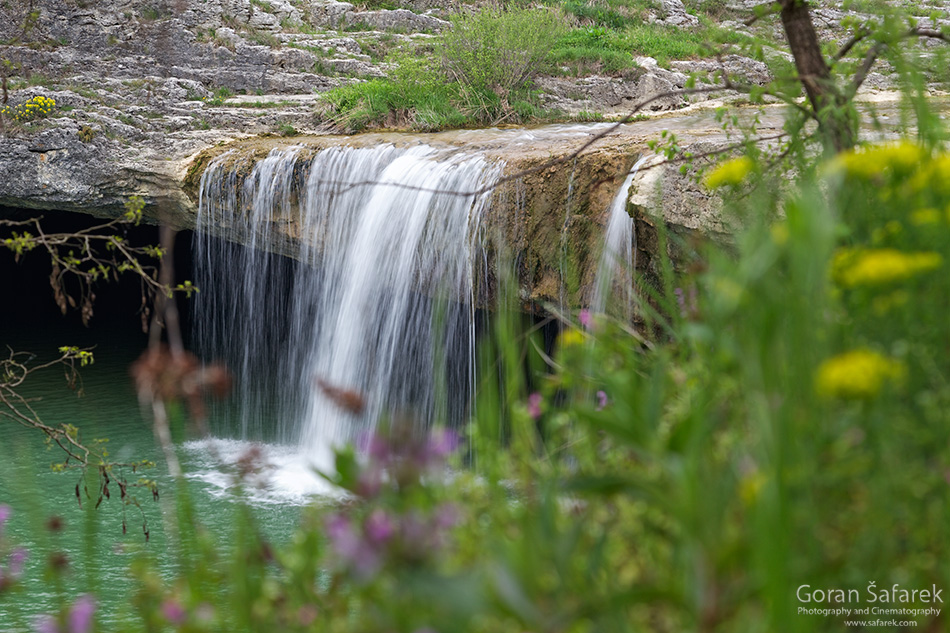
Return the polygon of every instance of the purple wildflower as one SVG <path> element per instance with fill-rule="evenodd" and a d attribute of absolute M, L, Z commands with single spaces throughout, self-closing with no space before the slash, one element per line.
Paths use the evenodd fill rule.
<path fill-rule="evenodd" d="M 460 523 L 460 512 L 457 506 L 452 503 L 444 503 L 437 508 L 434 514 L 434 519 L 436 527 L 440 529 L 448 529 L 454 527 Z"/>
<path fill-rule="evenodd" d="M 436 429 L 430 435 L 427 442 L 425 454 L 427 458 L 433 458 L 439 460 L 443 460 L 457 449 L 459 442 L 457 434 L 453 430 L 447 429 Z"/>
<path fill-rule="evenodd" d="M 367 518 L 364 525 L 364 532 L 369 542 L 375 545 L 383 544 L 391 538 L 395 531 L 394 525 L 388 514 L 384 510 L 377 508 Z"/>
<path fill-rule="evenodd" d="M 598 411 L 603 410 L 607 405 L 609 401 L 606 392 L 601 390 L 596 393 L 598 400 L 598 405 L 596 409 Z"/>
<path fill-rule="evenodd" d="M 366 580 L 372 577 L 378 571 L 381 566 L 381 558 L 379 553 L 375 550 L 369 547 L 364 546 L 358 550 L 356 556 L 351 559 L 350 564 L 357 579 Z"/>
<path fill-rule="evenodd" d="M 349 518 L 342 515 L 337 514 L 331 516 L 327 522 L 327 534 L 337 555 L 343 564 L 352 568 L 358 576 L 365 578 L 371 576 L 378 568 L 380 564 L 379 554 L 367 543 L 358 534 Z"/>
<path fill-rule="evenodd" d="M 388 463 L 392 455 L 392 448 L 388 439 L 382 435 L 374 433 L 369 433 L 362 443 L 365 451 L 369 457 L 383 464 Z"/>
<path fill-rule="evenodd" d="M 345 560 L 350 560 L 356 556 L 360 546 L 360 539 L 356 533 L 349 518 L 340 514 L 334 514 L 329 517 L 327 521 L 327 535 L 338 555 Z"/>
<path fill-rule="evenodd" d="M 681 316 L 685 318 L 686 316 L 686 306 L 685 302 L 683 288 L 678 287 L 673 290 L 679 307 Z"/>
<path fill-rule="evenodd" d="M 582 309 L 579 313 L 578 317 L 579 321 L 584 328 L 590 330 L 593 324 L 593 318 L 591 313 L 589 309 Z"/>
<path fill-rule="evenodd" d="M 371 465 L 361 470 L 356 483 L 355 492 L 362 497 L 369 499 L 376 497 L 379 493 L 382 487 L 383 479 L 383 473 L 381 468 L 376 465 Z"/>
<path fill-rule="evenodd" d="M 69 625 L 69 633 L 91 633 L 93 617 L 96 607 L 95 599 L 89 593 L 79 597 L 70 609 L 68 617 Z"/>
<path fill-rule="evenodd" d="M 431 526 L 425 521 L 415 512 L 411 511 L 404 516 L 401 522 L 401 528 L 400 533 L 407 552 L 414 556 L 421 556 L 429 551 L 430 538 L 432 534 Z"/>
<path fill-rule="evenodd" d="M 176 600 L 169 598 L 164 601 L 161 606 L 161 612 L 163 617 L 170 623 L 176 626 L 180 626 L 185 622 L 187 615 L 184 609 Z"/>
<path fill-rule="evenodd" d="M 540 393 L 536 392 L 530 394 L 528 400 L 528 412 L 531 417 L 536 420 L 540 419 L 542 413 L 541 406 L 543 399 Z"/>

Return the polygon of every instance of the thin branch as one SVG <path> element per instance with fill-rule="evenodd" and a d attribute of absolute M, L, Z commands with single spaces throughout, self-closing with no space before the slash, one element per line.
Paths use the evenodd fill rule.
<path fill-rule="evenodd" d="M 910 29 L 904 37 L 923 37 L 937 39 L 947 42 L 950 42 L 950 37 L 944 32 L 933 29 L 914 26 Z"/>
<path fill-rule="evenodd" d="M 788 132 L 783 132 L 772 136 L 758 137 L 719 148 L 696 154 L 668 159 L 651 164 L 642 166 L 638 172 L 644 172 L 652 169 L 670 164 L 675 164 L 683 162 L 726 154 L 746 146 L 750 143 L 756 144 L 781 139 L 788 136 Z"/>
<path fill-rule="evenodd" d="M 848 92 L 848 97 L 853 97 L 867 78 L 869 72 L 887 45 L 883 42 L 879 42 L 868 50 L 863 62 L 855 74 L 850 85 Z"/>
<path fill-rule="evenodd" d="M 867 78 L 869 71 L 883 51 L 889 45 L 886 42 L 880 41 L 870 48 L 867 53 L 861 66 L 856 73 L 850 85 L 848 94 L 850 98 L 854 96 Z M 902 35 L 902 39 L 913 37 L 929 38 L 936 39 L 946 42 L 950 42 L 950 36 L 943 32 L 933 29 L 914 26 Z"/>
<path fill-rule="evenodd" d="M 871 34 L 872 30 L 866 25 L 861 25 L 855 32 L 853 36 L 843 44 L 836 54 L 832 57 L 831 64 L 836 63 L 846 56 L 851 51 L 853 47 Z"/>
<path fill-rule="evenodd" d="M 755 6 L 755 15 L 754 15 L 743 22 L 746 27 L 751 26 L 759 20 L 776 14 L 781 11 L 782 3 L 777 0 L 767 5 L 764 4 Z M 761 7 L 768 7 L 764 10 L 759 10 Z"/>

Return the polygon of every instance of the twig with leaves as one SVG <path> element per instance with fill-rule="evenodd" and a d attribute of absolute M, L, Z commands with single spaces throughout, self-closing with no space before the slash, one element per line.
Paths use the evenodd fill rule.
<path fill-rule="evenodd" d="M 57 446 L 66 456 L 63 462 L 53 463 L 53 470 L 59 472 L 78 468 L 82 473 L 74 489 L 78 503 L 82 505 L 83 491 L 87 499 L 95 499 L 96 508 L 106 499 L 111 498 L 110 484 L 114 483 L 119 488 L 123 509 L 123 532 L 128 524 L 124 515 L 128 506 L 136 507 L 143 518 L 143 531 L 148 538 L 147 522 L 137 497 L 130 493 L 131 488 L 147 489 L 157 500 L 158 490 L 155 480 L 141 477 L 131 481 L 128 477 L 128 471 L 135 475 L 141 470 L 152 468 L 155 464 L 148 460 L 125 462 L 110 461 L 105 439 L 83 440 L 78 427 L 70 423 L 51 424 L 43 421 L 33 405 L 35 401 L 23 395 L 21 389 L 30 376 L 45 369 L 60 367 L 64 370 L 67 387 L 81 394 L 82 386 L 79 368 L 92 364 L 95 359 L 91 350 L 68 346 L 59 348 L 59 357 L 44 362 L 32 363 L 34 356 L 27 352 L 16 352 L 8 348 L 8 355 L 0 361 L 0 418 L 10 419 L 25 427 L 37 430 L 45 435 L 47 446 Z M 89 469 L 96 469 L 98 482 L 95 493 L 90 491 L 85 477 Z"/>
<path fill-rule="evenodd" d="M 177 289 L 165 286 L 157 279 L 157 267 L 147 261 L 162 258 L 163 250 L 157 246 L 133 246 L 120 233 L 125 226 L 140 222 L 144 201 L 134 196 L 126 205 L 126 212 L 120 217 L 106 223 L 73 232 L 48 233 L 43 229 L 41 217 L 18 221 L 0 219 L 0 226 L 23 231 L 12 230 L 9 235 L 0 241 L 0 245 L 11 251 L 17 261 L 27 253 L 39 249 L 46 250 L 52 265 L 50 281 L 56 303 L 64 315 L 70 308 L 79 309 L 83 324 L 87 326 L 93 315 L 94 287 L 97 282 L 108 280 L 117 281 L 122 273 L 130 272 L 141 280 L 143 327 L 147 322 L 150 311 L 148 298 L 154 293 L 165 294 Z M 78 281 L 78 292 L 69 292 L 67 279 Z"/>

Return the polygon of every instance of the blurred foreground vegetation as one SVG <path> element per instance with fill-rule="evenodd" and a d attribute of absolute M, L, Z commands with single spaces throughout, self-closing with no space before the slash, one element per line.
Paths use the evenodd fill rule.
<path fill-rule="evenodd" d="M 799 608 L 941 608 L 940 614 L 902 615 L 923 630 L 943 630 L 947 620 L 936 597 L 869 602 L 870 591 L 950 589 L 950 494 L 950 276 L 950 155 L 930 140 L 867 145 L 834 158 L 801 165 L 795 184 L 782 186 L 755 156 L 736 159 L 707 174 L 706 183 L 725 189 L 732 215 L 743 225 L 730 246 L 702 245 L 687 267 L 661 261 L 656 286 L 640 286 L 642 326 L 635 331 L 604 316 L 581 311 L 563 330 L 546 370 L 536 355 L 526 382 L 523 355 L 531 342 L 515 316 L 500 314 L 493 337 L 483 345 L 483 379 L 473 421 L 460 435 L 435 429 L 427 438 L 390 431 L 338 456 L 335 483 L 351 492 L 345 501 L 312 507 L 290 541 L 278 547 L 264 542 L 252 506 L 244 506 L 230 534 L 208 533 L 184 488 L 171 491 L 179 508 L 171 541 L 179 565 L 160 571 L 146 552 L 128 570 L 134 598 L 103 631 L 808 631 L 845 629 L 845 616 L 801 614 Z M 34 624 L 38 631 L 98 631 L 95 595 L 61 596 L 62 611 Z M 0 604 L 29 598 L 17 592 L 23 553 L 6 537 L 0 543 Z M 860 603 L 801 602 L 803 591 L 856 590 Z M 49 557 L 47 576 L 54 591 L 60 575 L 70 572 Z M 17 508 L 1 508 L 0 525 Z"/>

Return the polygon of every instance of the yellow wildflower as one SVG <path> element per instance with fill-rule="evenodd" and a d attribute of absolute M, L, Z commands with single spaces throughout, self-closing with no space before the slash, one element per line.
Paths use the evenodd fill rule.
<path fill-rule="evenodd" d="M 934 270 L 942 266 L 942 256 L 934 252 L 905 253 L 896 249 L 882 248 L 880 249 L 842 249 L 836 254 L 832 263 L 832 276 L 842 287 L 873 286 L 880 286 L 904 281 L 919 274 Z"/>
<path fill-rule="evenodd" d="M 907 304 L 910 299 L 909 293 L 903 290 L 897 290 L 897 291 L 876 297 L 872 301 L 872 308 L 877 315 L 882 316 L 893 309 Z"/>
<path fill-rule="evenodd" d="M 906 375 L 906 368 L 904 364 L 867 349 L 857 349 L 833 357 L 825 361 L 819 366 L 815 379 L 815 389 L 821 397 L 859 400 L 868 400 L 878 395 L 886 383 L 900 383 Z"/>
<path fill-rule="evenodd" d="M 930 208 L 924 208 L 912 212 L 910 218 L 912 223 L 917 226 L 936 224 L 940 222 L 941 218 L 941 214 L 936 209 Z"/>
<path fill-rule="evenodd" d="M 574 346 L 580 346 L 584 344 L 585 340 L 585 336 L 579 329 L 571 328 L 562 332 L 558 338 L 559 344 L 561 348 L 568 348 Z"/>
<path fill-rule="evenodd" d="M 730 278 L 726 277 L 715 277 L 711 283 L 711 290 L 715 298 L 715 300 L 722 309 L 729 311 L 736 309 L 745 298 L 745 291 L 742 285 Z"/>
<path fill-rule="evenodd" d="M 927 157 L 925 150 L 917 144 L 906 141 L 891 143 L 862 147 L 839 155 L 829 166 L 830 171 L 835 172 L 842 171 L 853 178 L 870 179 L 881 174 L 886 170 L 908 172 L 916 169 Z"/>
<path fill-rule="evenodd" d="M 783 246 L 788 242 L 790 234 L 787 223 L 776 223 L 770 227 L 770 233 L 773 243 L 779 246 Z"/>
<path fill-rule="evenodd" d="M 736 185 L 741 183 L 748 174 L 752 171 L 754 164 L 752 160 L 747 156 L 742 156 L 737 158 L 724 162 L 719 165 L 705 177 L 705 184 L 707 188 L 714 189 L 726 185 Z"/>
<path fill-rule="evenodd" d="M 767 481 L 766 476 L 758 470 L 754 470 L 741 477 L 738 488 L 739 495 L 744 504 L 748 506 L 753 506 L 758 499 L 762 489 Z"/>
<path fill-rule="evenodd" d="M 946 193 L 950 192 L 950 154 L 943 153 L 938 155 L 925 166 L 919 169 L 909 183 L 911 191 L 923 191 L 925 190 L 938 193 Z"/>
<path fill-rule="evenodd" d="M 887 222 L 884 226 L 874 230 L 872 234 L 872 243 L 879 244 L 887 240 L 889 237 L 898 235 L 903 231 L 903 227 L 897 220 L 892 220 Z"/>

